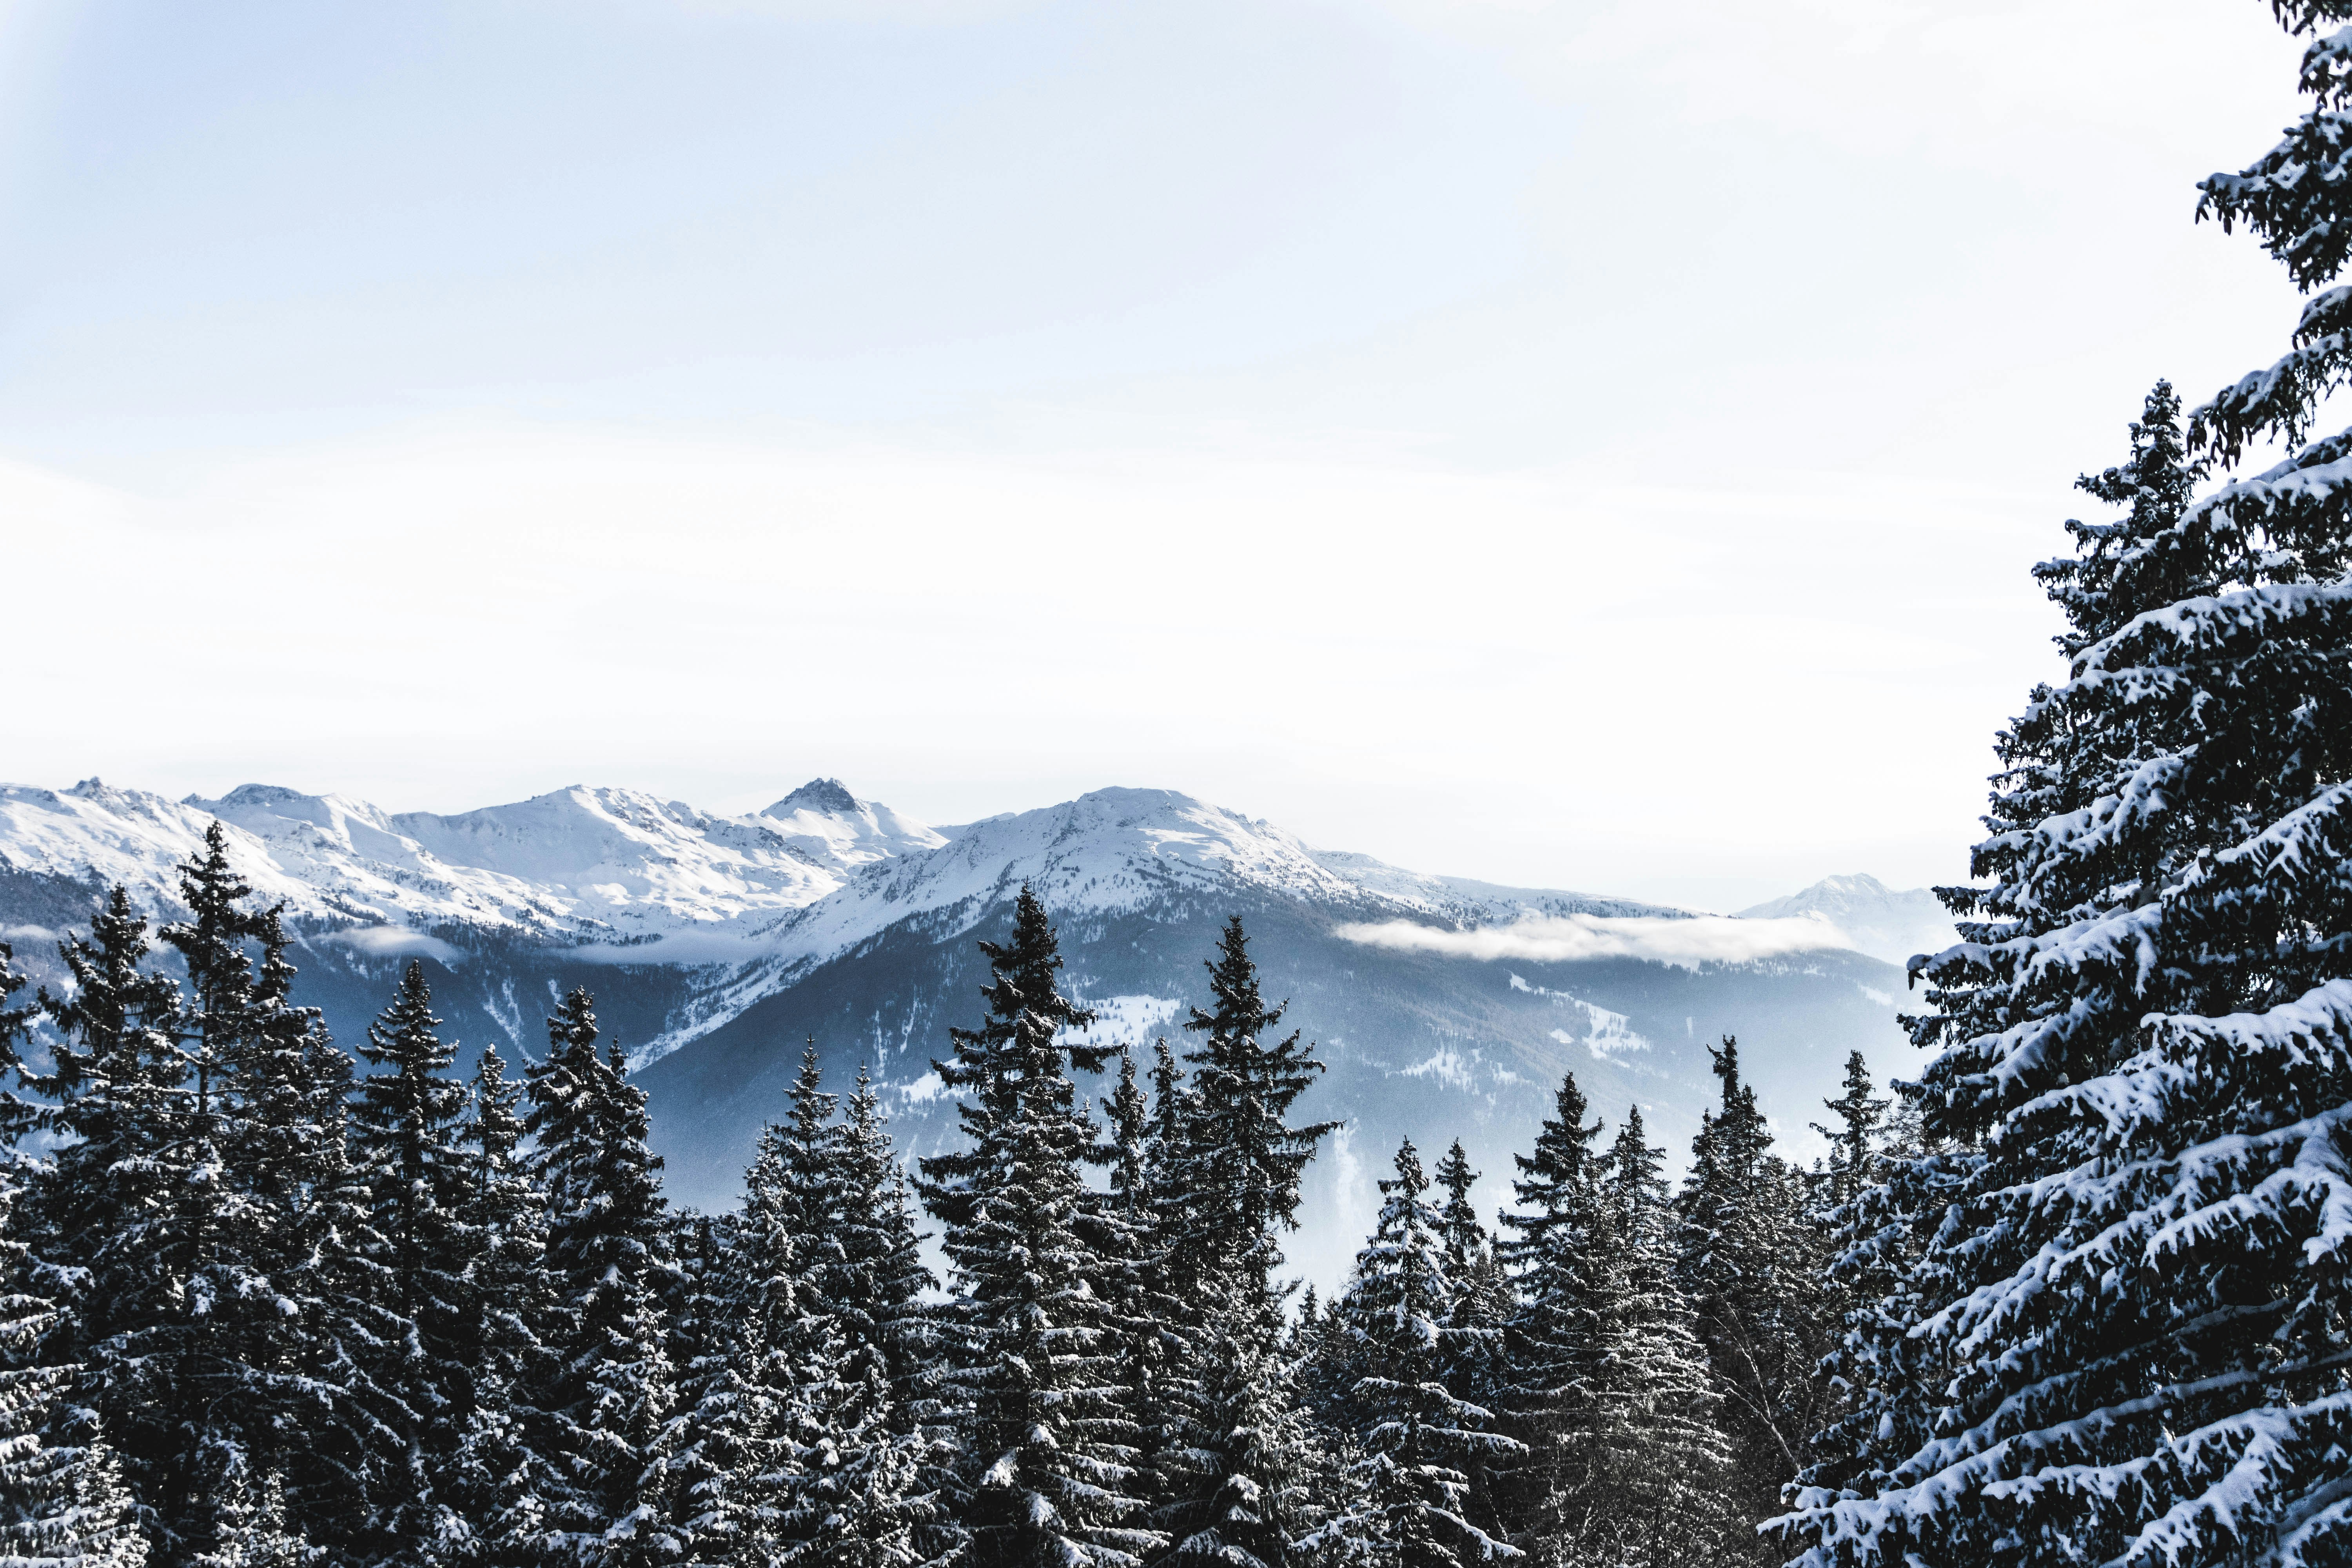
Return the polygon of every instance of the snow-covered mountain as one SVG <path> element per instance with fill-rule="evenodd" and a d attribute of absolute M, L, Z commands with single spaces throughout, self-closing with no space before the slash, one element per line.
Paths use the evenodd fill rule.
<path fill-rule="evenodd" d="M 1912 954 L 1938 951 L 1959 940 L 1948 913 L 1929 889 L 1892 890 L 1872 876 L 1859 873 L 1827 878 L 1797 893 L 1738 911 L 1741 919 L 1780 920 L 1808 918 L 1824 921 L 1846 940 L 1841 943 L 1900 966 Z"/>
<path fill-rule="evenodd" d="M 227 826 L 231 858 L 263 897 L 283 901 L 303 942 L 301 989 L 343 1040 L 358 1038 L 411 955 L 425 960 L 450 1034 L 535 1054 L 549 1002 L 584 983 L 648 1087 L 673 1190 L 691 1202 L 725 1202 L 760 1125 L 775 1112 L 802 1039 L 814 1036 L 837 1068 L 872 1068 L 910 1145 L 952 1136 L 952 1109 L 930 1068 L 951 1025 L 975 1022 L 985 968 L 975 940 L 1002 934 L 1019 886 L 1034 886 L 1060 924 L 1071 987 L 1097 1009 L 1097 1037 L 1136 1045 L 1180 1026 L 1223 920 L 1242 913 L 1267 980 L 1330 1065 L 1311 1110 L 1346 1121 L 1315 1189 L 1354 1235 L 1386 1150 L 1406 1131 L 1426 1145 L 1461 1135 L 1502 1199 L 1508 1149 L 1524 1146 L 1562 1070 L 1572 1068 L 1605 1116 L 1634 1100 L 1670 1147 L 1686 1139 L 1712 1087 L 1704 1044 L 1736 1031 L 1771 1113 L 1800 1137 L 1852 1047 L 1897 1066 L 1896 971 L 1843 946 L 1853 909 L 1792 908 L 1769 941 L 1725 941 L 1738 922 L 1574 891 L 1517 889 L 1421 873 L 1305 844 L 1280 826 L 1170 791 L 1107 788 L 1056 805 L 939 830 L 818 779 L 755 814 L 725 816 L 629 790 L 578 786 L 457 816 L 388 812 L 353 798 L 252 784 L 215 800 L 176 800 L 89 780 L 69 790 L 0 787 L 0 932 L 52 984 L 49 942 L 117 881 L 158 916 L 174 910 L 175 872 L 215 818 Z"/>
<path fill-rule="evenodd" d="M 856 867 L 941 847 L 941 836 L 877 804 L 858 801 L 835 780 L 816 780 L 753 816 L 719 816 L 635 791 L 574 785 L 520 802 L 451 816 L 389 812 L 352 797 L 247 784 L 214 801 L 192 795 L 181 801 L 89 779 L 66 791 L 0 785 L 0 863 L 15 873 L 127 886 L 155 908 L 173 896 L 174 866 L 194 851 L 214 818 L 230 826 L 230 858 L 261 894 L 317 922 L 426 933 L 446 925 L 580 942 L 637 942 L 803 908 L 840 889 Z"/>

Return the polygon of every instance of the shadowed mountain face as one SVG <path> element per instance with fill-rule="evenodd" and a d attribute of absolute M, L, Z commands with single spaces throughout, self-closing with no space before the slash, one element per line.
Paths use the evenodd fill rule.
<path fill-rule="evenodd" d="M 1705 920 L 1639 902 L 1429 876 L 1306 846 L 1281 828 L 1165 791 L 1118 789 L 950 829 L 932 829 L 820 779 L 749 817 L 719 816 L 632 792 L 580 787 L 456 816 L 388 813 L 352 799 L 250 784 L 218 801 L 175 801 L 89 782 L 69 792 L 0 787 L 0 924 L 39 978 L 57 984 L 52 939 L 118 880 L 157 916 L 174 914 L 173 870 L 215 817 L 229 826 L 231 858 L 302 936 L 300 992 L 347 1045 L 358 1040 L 410 960 L 425 963 L 449 1035 L 534 1057 L 556 995 L 582 984 L 640 1068 L 674 1198 L 707 1206 L 731 1203 L 759 1127 L 778 1111 L 802 1040 L 814 1037 L 837 1087 L 868 1066 L 910 1152 L 954 1136 L 954 1109 L 930 1070 L 954 1025 L 978 1022 L 986 965 L 977 942 L 1004 933 L 1018 888 L 1032 884 L 1057 921 L 1071 992 L 1097 1009 L 1097 1037 L 1148 1050 L 1156 1035 L 1189 1049 L 1181 1026 L 1225 917 L 1242 914 L 1265 984 L 1329 1068 L 1298 1113 L 1347 1123 L 1313 1167 L 1295 1258 L 1316 1278 L 1334 1278 L 1362 1236 L 1379 1173 L 1403 1134 L 1433 1150 L 1459 1136 L 1486 1173 L 1481 1207 L 1506 1201 L 1510 1152 L 1527 1149 L 1562 1070 L 1575 1070 L 1599 1114 L 1614 1122 L 1633 1100 L 1678 1161 L 1714 1089 L 1706 1045 L 1736 1032 L 1766 1109 L 1801 1155 L 1850 1048 L 1864 1048 L 1882 1075 L 1909 1065 L 1894 1011 L 1904 980 L 1892 965 L 1843 948 L 1817 910 L 1770 923 Z"/>

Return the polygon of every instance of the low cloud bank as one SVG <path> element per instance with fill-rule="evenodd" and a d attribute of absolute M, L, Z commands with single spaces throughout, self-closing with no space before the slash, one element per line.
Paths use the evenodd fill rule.
<path fill-rule="evenodd" d="M 1531 916 L 1508 926 L 1454 931 L 1400 921 L 1340 925 L 1337 933 L 1347 941 L 1392 950 L 1426 952 L 1473 959 L 1555 962 L 1624 956 L 1694 969 L 1703 963 L 1746 963 L 1803 952 L 1853 947 L 1853 942 L 1828 921 L 1815 916 L 1756 921 L 1717 916 L 1683 918 L 1573 916 Z"/>
<path fill-rule="evenodd" d="M 373 956 L 427 955 L 445 964 L 453 965 L 462 957 L 457 948 L 444 941 L 425 933 L 386 925 L 352 928 L 327 933 L 321 940 L 340 943 Z"/>

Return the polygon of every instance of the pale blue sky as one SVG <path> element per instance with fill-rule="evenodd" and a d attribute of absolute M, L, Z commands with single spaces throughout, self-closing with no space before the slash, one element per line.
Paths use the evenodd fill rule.
<path fill-rule="evenodd" d="M 2293 110 L 2292 49 L 2255 0 L 1614 4 L 874 4 L 0 5 L 0 525 L 16 557 L 8 777 L 217 792 L 250 777 L 446 810 L 585 779 L 740 808 L 823 772 L 936 821 L 1033 805 L 1108 783 L 1174 786 L 1416 868 L 1735 907 L 1847 869 L 1907 883 L 1959 877 L 1994 727 L 2049 665 L 2026 563 L 2061 547 L 2073 474 L 2119 458 L 2122 426 L 2159 373 L 2198 395 L 2276 352 L 2294 302 L 2249 242 L 2189 225 L 2197 176 L 2252 156 Z M 135 721 L 64 695 L 84 681 L 140 694 Z"/>

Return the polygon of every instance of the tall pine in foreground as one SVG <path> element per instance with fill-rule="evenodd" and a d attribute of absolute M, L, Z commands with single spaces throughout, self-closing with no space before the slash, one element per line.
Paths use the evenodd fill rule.
<path fill-rule="evenodd" d="M 1964 1151 L 1913 1271 L 1931 1290 L 1911 1334 L 1943 1394 L 1910 1452 L 1801 1495 L 1792 1526 L 1813 1563 L 2339 1563 L 2352 1558 L 2346 1330 L 2352 1314 L 2352 431 L 2303 445 L 2318 395 L 2346 374 L 2347 294 L 2332 287 L 2306 309 L 2294 353 L 2197 410 L 2186 442 L 2168 387 L 2150 395 L 2126 462 L 2084 486 L 2120 515 L 2075 531 L 2076 555 L 2040 574 L 2069 619 L 2064 679 L 2039 690 L 2000 738 L 1989 835 L 1971 856 L 1979 888 L 1948 891 L 1965 942 L 1923 964 L 1930 1009 L 1912 1033 L 1941 1052 L 1921 1076 L 1923 1133 Z M 2337 30 L 2310 45 L 2302 79 L 2315 105 L 2277 148 L 2243 172 L 2206 181 L 2206 211 L 2253 230 L 2306 291 L 2337 279 L 2352 245 L 2352 194 L 2340 175 L 2352 132 L 2352 34 Z M 2201 457 L 2231 461 L 2269 435 L 2294 449 L 2277 467 L 2192 499 Z M 2335 0 L 2279 0 L 2273 10 L 2298 32 L 2345 21 Z"/>
<path fill-rule="evenodd" d="M 549 1381 L 530 1392 L 541 1428 L 532 1440 L 551 1458 L 564 1486 L 547 1510 L 548 1540 L 557 1553 L 596 1568 L 649 1568 L 676 1557 L 678 1546 L 667 1515 L 667 1442 L 675 1388 L 666 1347 L 656 1274 L 666 1268 L 666 1205 L 661 1194 L 657 1158 L 649 1152 L 644 1092 L 626 1081 L 619 1052 L 600 1053 L 593 998 L 575 988 L 549 1020 L 549 1055 L 526 1073 L 531 1108 L 527 1126 L 536 1143 L 532 1168 L 546 1203 L 546 1264 L 556 1295 L 542 1335 L 554 1353 L 543 1363 Z"/>
<path fill-rule="evenodd" d="M 978 1568 L 1127 1568 L 1161 1540 L 1139 1520 L 1143 1502 L 1132 1494 L 1139 1436 L 1113 1352 L 1118 1339 L 1113 1270 L 1096 1241 L 1104 1202 L 1086 1186 L 1080 1166 L 1099 1152 L 1095 1127 L 1077 1101 L 1068 1065 L 1098 1070 L 1113 1050 L 1062 1041 L 1062 1034 L 1093 1016 L 1059 992 L 1057 943 L 1042 903 L 1024 886 L 1008 942 L 982 944 L 992 972 L 982 1026 L 953 1030 L 954 1059 L 934 1065 L 947 1086 L 963 1092 L 959 1115 L 969 1148 L 922 1161 L 922 1197 L 941 1224 L 954 1300 L 943 1320 L 939 1388 L 961 1447 L 947 1501 L 964 1534 L 963 1560 Z"/>

